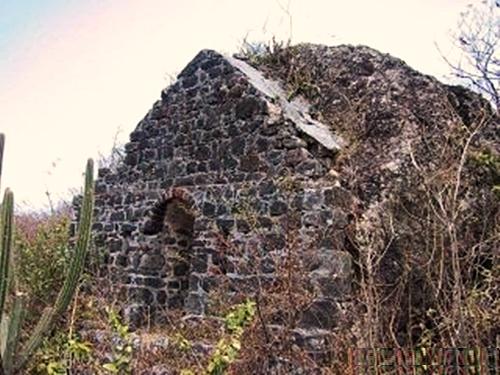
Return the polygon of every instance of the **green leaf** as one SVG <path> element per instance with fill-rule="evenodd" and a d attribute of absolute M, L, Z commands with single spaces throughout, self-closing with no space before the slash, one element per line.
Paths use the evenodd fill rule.
<path fill-rule="evenodd" d="M 118 367 L 113 363 L 107 363 L 102 366 L 104 369 L 112 373 L 118 373 L 119 371 Z"/>

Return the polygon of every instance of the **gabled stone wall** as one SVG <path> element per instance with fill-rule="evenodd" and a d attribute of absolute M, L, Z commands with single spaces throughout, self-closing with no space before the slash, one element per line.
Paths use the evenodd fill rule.
<path fill-rule="evenodd" d="M 337 185 L 329 167 L 338 143 L 320 125 L 301 112 L 305 107 L 291 106 L 295 112 L 290 118 L 290 105 L 281 98 L 272 97 L 254 85 L 247 74 L 224 57 L 212 51 L 202 51 L 180 74 L 177 82 L 161 93 L 162 97 L 131 134 L 124 162 L 116 172 L 101 168 L 96 186 L 96 222 L 94 226 L 97 247 L 105 254 L 108 274 L 123 291 L 127 300 L 128 315 L 137 325 L 145 315 L 158 320 L 163 309 L 182 308 L 191 313 L 206 314 L 210 292 L 223 282 L 234 292 L 245 290 L 250 294 L 255 290 L 255 278 L 271 280 L 274 272 L 273 261 L 287 245 L 290 228 L 295 228 L 298 247 L 318 252 L 311 270 L 311 284 L 317 288 L 318 301 L 327 316 L 321 322 L 303 318 L 310 325 L 331 325 L 332 300 L 347 292 L 350 269 L 349 254 L 341 252 L 344 240 L 342 230 L 347 224 L 346 209 L 351 203 L 351 196 Z M 319 128 L 325 144 L 313 138 Z"/>

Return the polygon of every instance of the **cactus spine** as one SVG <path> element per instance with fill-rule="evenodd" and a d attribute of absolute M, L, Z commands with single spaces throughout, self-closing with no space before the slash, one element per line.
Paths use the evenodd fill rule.
<path fill-rule="evenodd" d="M 19 339 L 20 329 L 24 312 L 22 295 L 14 291 L 12 307 L 8 319 L 8 329 L 7 334 L 2 334 L 1 338 L 6 344 L 1 357 L 0 368 L 0 375 L 4 374 L 8 375 L 23 368 L 40 345 L 44 336 L 50 331 L 59 316 L 64 313 L 70 304 L 78 284 L 79 279 L 83 270 L 85 258 L 89 248 L 94 200 L 93 161 L 89 158 L 86 168 L 84 194 L 76 244 L 71 262 L 62 287 L 53 306 L 46 309 L 32 333 L 20 352 L 16 350 Z M 10 284 L 14 284 L 10 280 L 13 276 L 10 267 L 12 263 L 11 257 L 12 247 L 13 219 L 13 193 L 7 189 L 1 209 L 0 222 L 0 323 L 5 314 L 5 301 Z M 0 133 L 0 179 L 4 144 L 4 136 Z"/>

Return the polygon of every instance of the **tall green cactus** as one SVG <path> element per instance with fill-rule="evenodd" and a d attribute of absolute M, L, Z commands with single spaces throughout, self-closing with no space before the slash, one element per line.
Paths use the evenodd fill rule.
<path fill-rule="evenodd" d="M 24 299 L 22 295 L 16 294 L 15 293 L 12 310 L 10 314 L 7 329 L 5 348 L 3 352 L 3 366 L 6 374 L 10 374 L 13 372 L 15 363 L 14 362 L 20 338 L 20 331 L 24 316 L 25 311 L 24 308 Z"/>
<path fill-rule="evenodd" d="M 17 345 L 19 341 L 20 328 L 24 312 L 22 295 L 13 290 L 13 296 L 12 307 L 8 318 L 5 312 L 5 302 L 9 286 L 17 284 L 10 279 L 15 278 L 15 267 L 12 267 L 12 255 L 13 211 L 14 200 L 12 192 L 7 189 L 1 209 L 0 222 L 0 323 L 3 316 L 6 321 L 7 332 L 2 334 L 1 340 L 5 343 L 0 362 L 0 375 L 8 375 L 20 370 L 24 367 L 41 343 L 43 338 L 51 329 L 59 316 L 65 312 L 70 304 L 78 284 L 79 279 L 83 270 L 85 257 L 88 251 L 90 239 L 94 199 L 93 161 L 89 158 L 86 168 L 84 194 L 76 244 L 70 265 L 62 287 L 53 306 L 45 310 L 37 325 L 18 354 Z M 4 142 L 4 136 L 0 133 L 0 179 L 1 175 L 2 158 Z"/>
<path fill-rule="evenodd" d="M 1 208 L 0 221 L 0 297 L 0 322 L 4 314 L 4 309 L 5 301 L 9 284 L 9 279 L 10 259 L 12 246 L 13 232 L 13 211 L 14 199 L 13 194 L 8 188 L 5 192 Z"/>

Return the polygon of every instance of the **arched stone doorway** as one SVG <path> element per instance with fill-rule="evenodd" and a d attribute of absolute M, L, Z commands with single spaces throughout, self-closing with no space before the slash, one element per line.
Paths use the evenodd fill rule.
<path fill-rule="evenodd" d="M 189 289 L 189 277 L 191 266 L 191 249 L 193 238 L 195 216 L 189 201 L 175 196 L 170 198 L 159 200 L 152 209 L 143 229 L 143 233 L 147 235 L 152 248 L 151 252 L 158 255 L 158 259 L 162 260 L 161 272 L 157 273 L 158 281 L 158 288 L 155 292 L 156 296 L 156 307 L 162 309 L 182 308 Z"/>
<path fill-rule="evenodd" d="M 191 260 L 191 247 L 193 239 L 194 215 L 186 203 L 175 198 L 170 200 L 166 203 L 161 242 L 167 263 L 167 273 L 166 277 L 168 298 L 167 303 L 168 308 L 178 308 L 183 307 L 188 290 L 189 284 L 189 276 Z"/>

